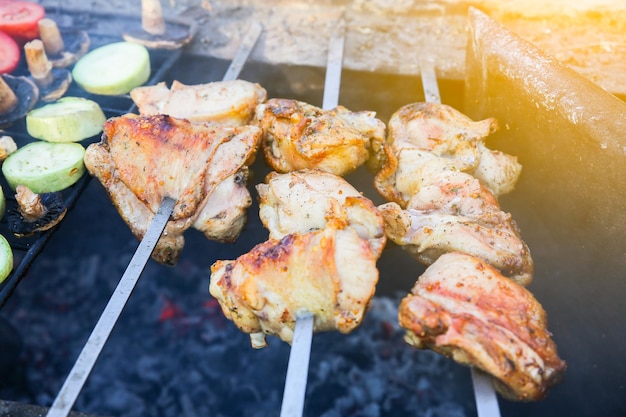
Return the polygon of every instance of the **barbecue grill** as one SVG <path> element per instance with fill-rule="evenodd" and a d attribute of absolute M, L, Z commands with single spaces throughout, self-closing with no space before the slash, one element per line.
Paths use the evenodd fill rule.
<path fill-rule="evenodd" d="M 593 143 L 595 124 L 582 122 L 567 132 L 553 128 L 557 116 L 577 111 L 557 102 L 554 113 L 537 102 L 536 113 L 522 113 L 528 106 L 530 84 L 491 78 L 462 80 L 439 69 L 441 100 L 477 119 L 495 116 L 502 126 L 490 146 L 519 157 L 524 169 L 516 190 L 501 199 L 502 207 L 514 216 L 537 264 L 534 282 L 529 288 L 547 310 L 550 329 L 568 368 L 564 383 L 552 389 L 546 400 L 526 404 L 499 399 L 502 416 L 546 415 L 626 416 L 626 351 L 622 343 L 626 328 L 624 303 L 626 266 L 624 216 L 626 143 Z M 190 230 L 180 262 L 172 268 L 150 262 L 73 409 L 96 415 L 199 415 L 278 415 L 290 348 L 275 338 L 265 350 L 252 351 L 247 338 L 226 321 L 208 293 L 209 267 L 217 259 L 234 259 L 268 237 L 252 205 L 247 226 L 235 244 L 217 244 Z M 0 287 L 0 318 L 8 322 L 6 341 L 21 341 L 21 349 L 0 382 L 0 415 L 31 415 L 50 405 L 138 244 L 98 183 L 87 175 L 63 194 L 71 210 L 58 228 L 26 239 L 10 238 L 16 256 L 16 269 Z M 389 248 L 378 263 L 381 277 L 374 303 L 362 326 L 350 335 L 320 334 L 314 335 L 304 416 L 349 416 L 406 415 L 469 416 L 477 414 L 469 370 L 428 351 L 416 351 L 404 343 L 395 316 L 398 302 L 425 269 L 397 247 Z M 384 122 L 402 104 L 426 100 L 419 67 L 405 74 L 343 69 L 339 103 L 352 110 L 374 110 Z M 271 97 L 287 97 L 322 105 L 325 69 L 315 65 L 298 65 L 248 60 L 239 78 L 260 83 Z M 151 50 L 152 82 L 177 80 L 189 84 L 220 80 L 231 62 L 226 58 L 193 54 L 186 49 Z M 90 33 L 93 47 L 117 41 L 124 26 L 137 23 L 137 17 L 110 12 L 75 11 L 54 7 L 48 11 L 61 25 L 81 27 Z M 73 85 L 68 93 L 98 100 L 108 117 L 136 111 L 129 97 L 92 97 Z M 377 204 L 383 202 L 372 187 L 372 175 L 361 168 L 347 179 Z M 20 145 L 30 141 L 22 120 L 6 130 Z M 624 121 L 604 120 L 600 104 L 589 101 L 587 111 L 594 110 L 609 130 L 624 126 Z M 270 171 L 259 157 L 252 167 L 251 187 Z M 517 101 L 506 101 L 498 91 L 516 90 Z M 623 102 L 607 98 L 611 110 L 624 111 Z M 569 69 L 557 75 L 578 80 Z M 580 77 L 592 98 L 597 92 Z M 3 219 L 2 234 L 10 237 Z M 541 77 L 541 70 L 527 78 Z"/>

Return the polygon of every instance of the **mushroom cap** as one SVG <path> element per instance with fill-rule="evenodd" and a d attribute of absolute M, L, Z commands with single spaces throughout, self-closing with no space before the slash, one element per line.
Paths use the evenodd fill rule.
<path fill-rule="evenodd" d="M 57 54 L 47 56 L 53 67 L 58 68 L 65 68 L 74 64 L 81 57 L 87 53 L 91 44 L 91 40 L 87 32 L 82 30 L 70 29 L 62 29 L 60 31 L 65 47 L 62 51 Z"/>
<path fill-rule="evenodd" d="M 169 19 L 165 21 L 165 32 L 162 34 L 152 34 L 146 31 L 141 27 L 137 27 L 129 30 L 123 33 L 123 39 L 130 42 L 139 43 L 149 48 L 156 49 L 177 49 L 189 43 L 193 38 L 195 34 L 197 25 L 193 22 L 183 20 Z"/>
<path fill-rule="evenodd" d="M 64 202 L 61 192 L 53 192 L 38 194 L 41 204 L 44 208 L 37 218 L 27 219 L 32 216 L 25 216 L 20 209 L 20 201 L 18 197 L 18 207 L 9 209 L 6 214 L 6 218 L 9 229 L 16 237 L 26 237 L 42 231 L 49 230 L 60 222 L 64 217 L 67 211 L 67 207 Z"/>
<path fill-rule="evenodd" d="M 39 93 L 41 101 L 48 102 L 56 101 L 64 95 L 72 82 L 72 75 L 70 71 L 64 68 L 52 68 L 51 72 L 53 81 L 48 85 L 39 85 Z"/>
<path fill-rule="evenodd" d="M 13 91 L 18 98 L 18 104 L 10 111 L 0 115 L 0 127 L 5 127 L 22 118 L 33 108 L 39 99 L 39 88 L 32 79 L 24 76 L 13 76 L 5 74 L 1 75 L 6 83 Z"/>

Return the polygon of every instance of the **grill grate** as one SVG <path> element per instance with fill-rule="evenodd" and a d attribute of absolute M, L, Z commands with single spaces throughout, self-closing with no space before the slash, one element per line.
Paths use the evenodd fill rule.
<path fill-rule="evenodd" d="M 140 24 L 140 18 L 121 14 L 104 14 L 81 12 L 73 12 L 63 9 L 47 10 L 48 16 L 57 22 L 60 28 L 67 27 L 84 30 L 90 35 L 91 49 L 111 43 L 121 41 L 122 28 Z M 4 305 L 32 263 L 41 252 L 50 238 L 60 225 L 26 238 L 15 238 L 9 229 L 5 217 L 0 222 L 0 232 L 8 239 L 14 254 L 14 267 L 12 272 L 0 286 L 0 308 Z M 112 117 L 135 111 L 136 108 L 129 95 L 111 96 L 102 96 L 89 93 L 72 83 L 65 95 L 83 97 L 98 102 L 107 117 Z M 149 80 L 146 84 L 151 85 L 163 80 L 166 75 L 182 55 L 182 49 L 168 50 L 152 49 L 150 55 L 152 73 Z M 86 173 L 77 183 L 62 192 L 63 198 L 68 208 L 68 215 L 92 177 Z M 0 132 L 4 135 L 12 136 L 19 147 L 35 140 L 27 134 L 24 120 L 20 120 Z M 3 177 L 0 183 L 4 191 L 7 202 L 7 211 L 15 209 L 17 205 L 14 195 Z M 28 76 L 28 71 L 26 63 L 22 60 L 14 75 Z M 97 135 L 80 143 L 85 146 L 100 140 Z"/>

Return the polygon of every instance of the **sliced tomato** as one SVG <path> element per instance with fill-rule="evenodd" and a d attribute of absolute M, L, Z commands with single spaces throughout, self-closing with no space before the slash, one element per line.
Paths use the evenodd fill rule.
<path fill-rule="evenodd" d="M 15 69 L 19 63 L 20 57 L 20 48 L 14 39 L 8 35 L 1 31 L 0 32 L 0 74 L 9 73 Z"/>
<path fill-rule="evenodd" d="M 0 0 L 0 30 L 13 37 L 21 43 L 37 38 L 39 36 L 38 21 L 45 17 L 45 9 L 40 4 L 25 1 L 9 0 Z"/>

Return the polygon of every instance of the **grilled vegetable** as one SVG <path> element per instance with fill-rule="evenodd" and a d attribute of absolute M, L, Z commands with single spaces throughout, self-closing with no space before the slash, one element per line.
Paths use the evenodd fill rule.
<path fill-rule="evenodd" d="M 85 150 L 83 146 L 77 143 L 53 143 L 42 141 L 37 141 L 21 147 L 7 158 L 2 165 L 2 171 L 10 187 L 15 190 L 21 184 L 26 186 L 37 194 L 63 190 L 78 181 L 85 171 L 83 160 Z"/>
<path fill-rule="evenodd" d="M 8 276 L 11 272 L 13 268 L 13 262 L 14 262 L 12 249 L 9 243 L 3 235 L 0 235 L 0 283 L 2 283 Z"/>
<path fill-rule="evenodd" d="M 0 127 L 6 126 L 23 117 L 32 109 L 39 99 L 39 90 L 34 81 L 27 77 L 22 76 L 16 77 L 6 74 L 0 76 Z"/>
<path fill-rule="evenodd" d="M 43 42 L 39 39 L 35 39 L 25 44 L 24 49 L 26 61 L 32 78 L 38 86 L 40 95 L 40 100 L 47 102 L 55 101 L 64 95 L 72 81 L 71 72 L 64 68 L 53 68 L 46 55 Z"/>
<path fill-rule="evenodd" d="M 45 51 L 53 67 L 58 68 L 66 68 L 74 64 L 77 60 L 88 52 L 91 41 L 89 36 L 86 31 L 75 29 L 65 29 L 61 31 L 55 21 L 49 18 L 45 18 L 40 20 L 38 24 L 40 36 L 44 46 Z"/>
<path fill-rule="evenodd" d="M 20 49 L 18 45 L 15 40 L 5 33 L 0 30 L 0 74 L 9 73 L 13 71 L 17 66 L 19 62 L 20 58 Z"/>
<path fill-rule="evenodd" d="M 64 97 L 55 102 L 33 110 L 26 116 L 26 127 L 29 134 L 33 137 L 51 142 L 77 142 L 101 133 L 106 118 L 98 103 L 87 99 L 76 97 Z"/>
<path fill-rule="evenodd" d="M 6 211 L 6 200 L 2 187 L 0 187 L 0 219 L 2 219 Z"/>
<path fill-rule="evenodd" d="M 16 200 L 19 206 L 14 210 L 10 210 L 7 214 L 7 222 L 12 233 L 18 237 L 24 237 L 29 236 L 37 232 L 47 230 L 58 224 L 63 218 L 68 210 L 63 200 L 61 192 L 56 192 L 37 194 L 24 185 L 18 185 L 16 191 Z"/>
<path fill-rule="evenodd" d="M 156 49 L 177 49 L 189 43 L 193 38 L 195 31 L 195 24 L 190 24 L 186 22 L 180 22 L 171 20 L 165 21 L 161 7 L 160 0 L 142 0 L 142 12 L 141 27 L 135 27 L 130 29 L 122 34 L 124 40 L 141 44 L 149 48 Z"/>
<path fill-rule="evenodd" d="M 45 9 L 40 4 L 25 1 L 5 0 L 0 0 L 0 31 L 3 31 L 20 42 L 31 40 L 39 36 L 38 21 L 45 16 Z"/>
<path fill-rule="evenodd" d="M 94 94 L 109 95 L 117 95 L 129 93 L 132 89 L 145 83 L 149 78 L 151 69 L 149 53 L 145 46 L 129 42 L 118 42 L 103 46 L 93 50 L 77 61 L 72 72 L 75 82 L 85 90 Z"/>
<path fill-rule="evenodd" d="M 0 162 L 4 161 L 8 156 L 17 150 L 17 146 L 14 140 L 11 136 L 6 135 L 2 135 L 0 138 Z M 0 212 L 0 219 L 2 216 L 2 212 Z"/>
<path fill-rule="evenodd" d="M 0 114 L 4 115 L 9 113 L 17 106 L 18 102 L 18 98 L 13 91 L 11 87 L 5 80 L 3 76 L 0 76 Z"/>

